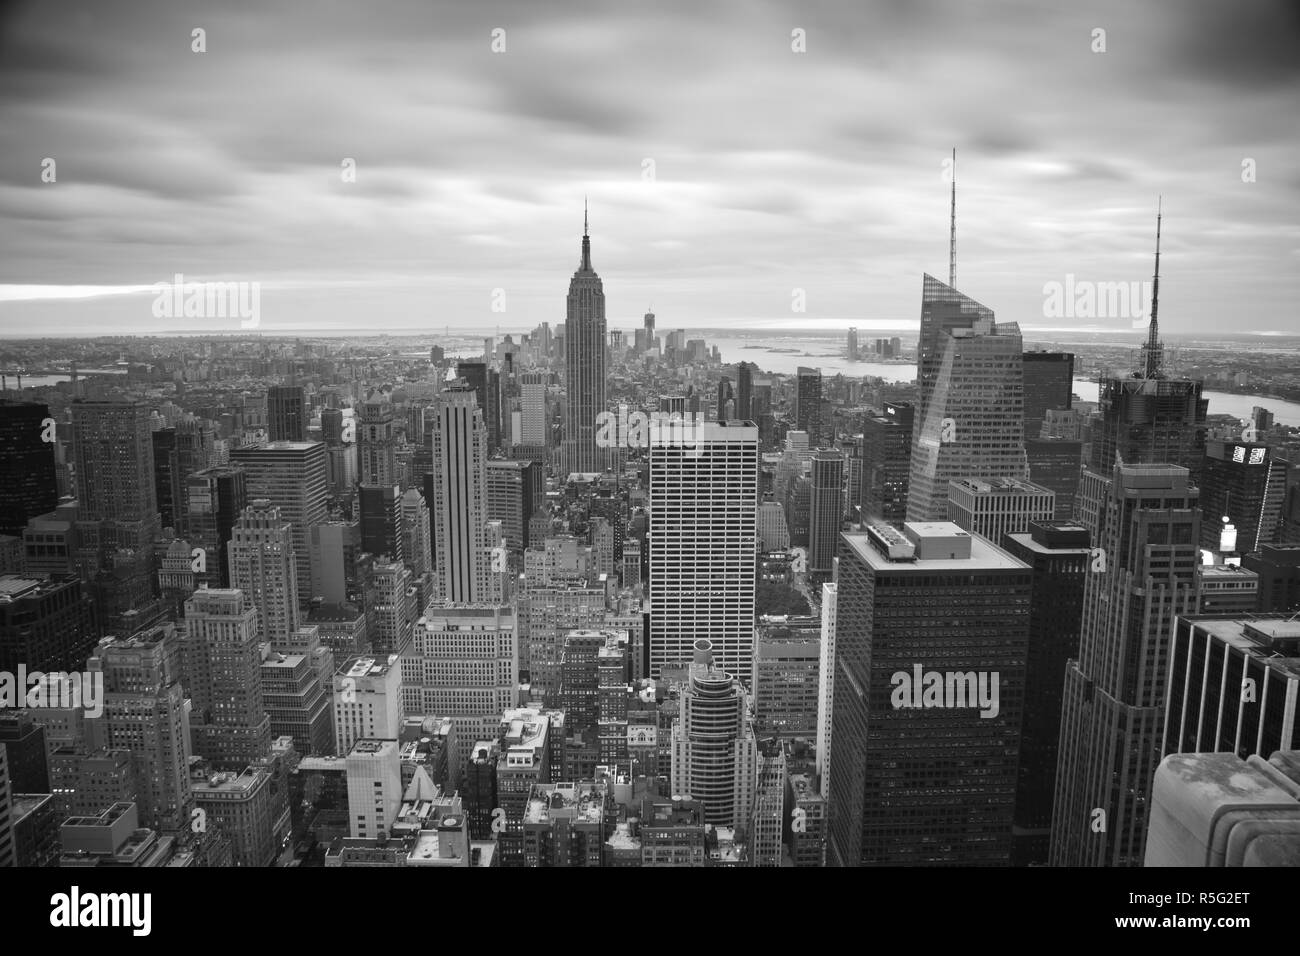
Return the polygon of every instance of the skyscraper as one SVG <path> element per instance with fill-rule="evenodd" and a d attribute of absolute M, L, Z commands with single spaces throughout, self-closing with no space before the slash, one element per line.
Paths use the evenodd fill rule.
<path fill-rule="evenodd" d="M 263 699 L 257 611 L 241 590 L 201 589 L 192 595 L 185 605 L 186 636 L 183 642 L 184 686 L 192 705 L 190 721 L 194 752 L 212 761 L 218 768 L 240 770 L 270 754 L 270 722 Z"/>
<path fill-rule="evenodd" d="M 906 518 L 911 465 L 911 455 L 914 408 L 910 403 L 892 403 L 886 402 L 882 414 L 867 417 L 863 423 L 862 452 L 863 467 L 861 508 L 863 519 L 874 518 L 899 525 Z"/>
<path fill-rule="evenodd" d="M 129 612 L 152 607 L 153 540 L 161 528 L 158 516 L 149 407 L 142 403 L 74 402 L 70 408 L 78 506 L 76 523 L 79 567 L 101 615 L 101 625 L 110 632 L 128 629 Z"/>
<path fill-rule="evenodd" d="M 1050 855 L 1052 865 L 1137 866 L 1142 864 L 1152 779 L 1159 761 L 1170 643 L 1176 616 L 1198 612 L 1197 546 L 1200 516 L 1197 490 L 1190 485 L 1187 469 L 1172 465 L 1116 465 L 1110 481 L 1085 473 L 1085 494 L 1099 499 L 1091 532 L 1094 551 L 1086 582 L 1078 659 L 1069 662 L 1066 671 Z"/>
<path fill-rule="evenodd" d="M 1158 213 L 1150 324 L 1146 342 L 1140 350 L 1133 370 L 1127 375 L 1104 375 L 1099 380 L 1099 405 L 1100 421 L 1094 431 L 1089 468 L 1106 477 L 1116 463 L 1168 463 L 1188 468 L 1193 485 L 1198 483 L 1205 443 L 1208 399 L 1202 398 L 1202 382 L 1173 377 L 1167 368 L 1164 346 L 1159 337 L 1158 304 L 1160 217 Z"/>
<path fill-rule="evenodd" d="M 805 367 L 799 367 L 797 371 L 795 405 L 796 430 L 807 432 L 814 447 L 824 441 L 822 414 L 822 375 L 820 369 Z"/>
<path fill-rule="evenodd" d="M 484 361 L 463 361 L 457 363 L 457 375 L 464 380 L 474 393 L 486 427 L 489 452 L 493 452 L 500 446 L 500 374 Z"/>
<path fill-rule="evenodd" d="M 735 417 L 742 420 L 755 420 L 752 411 L 753 383 L 754 364 L 747 362 L 740 362 L 737 367 L 736 406 Z"/>
<path fill-rule="evenodd" d="M 404 714 L 441 714 L 455 722 L 459 764 L 466 767 L 475 741 L 495 738 L 501 714 L 517 702 L 519 675 L 519 649 L 514 610 L 509 606 L 488 606 L 433 607 L 416 624 L 412 643 L 401 654 L 401 689 Z"/>
<path fill-rule="evenodd" d="M 1028 438 L 1038 438 L 1042 423 L 1047 409 L 1068 409 L 1072 407 L 1074 355 L 1070 353 L 1028 351 L 1023 353 L 1024 401 L 1024 435 Z"/>
<path fill-rule="evenodd" d="M 304 389 L 300 386 L 292 385 L 275 385 L 267 389 L 267 417 L 269 438 L 272 442 L 279 441 L 303 442 L 307 440 L 308 413 Z"/>
<path fill-rule="evenodd" d="M 434 414 L 435 422 L 432 435 L 434 495 L 432 513 L 436 558 L 437 594 L 440 601 L 459 603 L 474 603 L 488 598 L 489 576 L 488 542 L 486 538 L 487 502 L 486 453 L 487 434 L 473 391 L 462 388 L 447 388 L 439 395 Z"/>
<path fill-rule="evenodd" d="M 602 281 L 592 267 L 585 209 L 581 262 L 570 283 L 566 309 L 565 336 L 566 430 L 564 470 L 569 473 L 603 471 L 605 456 L 596 444 L 596 416 L 606 410 L 606 331 L 605 304 Z"/>
<path fill-rule="evenodd" d="M 241 466 L 246 472 L 247 500 L 265 499 L 278 508 L 283 519 L 291 524 L 294 550 L 298 557 L 298 575 L 297 598 L 302 605 L 308 604 L 312 596 L 310 558 L 310 527 L 325 521 L 327 493 L 325 444 L 321 442 L 273 442 L 265 446 L 233 449 L 230 454 L 231 463 Z"/>
<path fill-rule="evenodd" d="M 1021 335 L 1016 323 L 994 323 L 991 317 L 980 316 L 971 326 L 944 329 L 939 334 L 942 357 L 934 367 L 933 381 L 922 379 L 921 415 L 914 429 L 907 512 L 910 521 L 946 521 L 949 481 L 963 477 L 996 478 L 1026 478 L 1027 466 L 1023 437 L 1023 399 Z"/>
<path fill-rule="evenodd" d="M 839 450 L 821 449 L 813 454 L 811 462 L 809 517 L 809 543 L 807 568 L 810 573 L 830 574 L 844 514 L 844 495 L 843 491 L 845 458 Z"/>
<path fill-rule="evenodd" d="M 547 376 L 539 372 L 527 372 L 520 375 L 520 411 L 521 421 L 517 436 L 516 444 L 535 449 L 546 447 L 548 438 L 547 419 Z"/>
<path fill-rule="evenodd" d="M 1273 456 L 1273 450 L 1265 444 L 1214 440 L 1206 443 L 1200 486 L 1204 520 L 1201 526 L 1201 547 L 1213 551 L 1219 549 L 1219 536 L 1226 520 L 1236 528 L 1236 551 L 1244 553 L 1257 551 L 1265 544 L 1271 543 L 1280 514 L 1285 482 L 1276 480 L 1278 472 L 1285 472 L 1287 461 Z"/>
<path fill-rule="evenodd" d="M 836 657 L 838 585 L 834 582 L 827 582 L 822 585 L 821 627 L 819 646 L 818 701 L 815 747 L 816 751 L 816 771 L 819 793 L 824 799 L 829 797 L 830 771 L 832 747 L 833 711 Z"/>
<path fill-rule="evenodd" d="M 359 515 L 359 527 L 361 550 L 366 553 L 396 561 L 404 560 L 401 508 L 402 491 L 399 485 L 361 484 L 358 489 L 357 508 Z"/>
<path fill-rule="evenodd" d="M 1061 721 L 1063 675 L 1067 662 L 1078 654 L 1084 587 L 1091 562 L 1090 540 L 1087 530 L 1072 521 L 1032 522 L 1026 532 L 1005 534 L 1000 541 L 1004 550 L 1033 568 L 1033 587 L 1026 666 L 1025 700 L 1013 830 L 1013 865 L 1047 864 Z"/>
<path fill-rule="evenodd" d="M 906 523 L 901 531 L 883 524 L 843 536 L 838 570 L 832 723 L 833 757 L 830 767 L 831 836 L 828 860 L 834 865 L 1005 865 L 1009 862 L 1032 579 L 1029 567 L 994 545 L 947 522 Z"/>
<path fill-rule="evenodd" d="M 752 729 L 746 690 L 733 675 L 715 666 L 709 640 L 701 639 L 694 642 L 692 663 L 689 668 L 689 685 L 681 695 L 681 715 L 672 726 L 671 786 L 673 793 L 689 796 L 704 803 L 706 822 L 715 826 L 742 827 L 749 826 L 758 774 L 757 742 Z"/>
<path fill-rule="evenodd" d="M 1169 648 L 1170 676 L 1161 749 L 1162 754 L 1184 753 L 1231 752 L 1242 758 L 1295 749 L 1300 742 L 1300 724 L 1295 707 L 1287 704 L 1300 694 L 1300 622 L 1277 616 L 1248 614 L 1240 617 L 1190 615 L 1178 617 Z"/>
<path fill-rule="evenodd" d="M 985 319 L 992 323 L 994 315 L 991 310 L 926 273 L 923 277 L 922 307 L 918 343 L 918 422 L 924 420 L 928 402 L 936 384 L 943 357 L 946 333 L 951 329 L 972 328 L 978 320 Z"/>
<path fill-rule="evenodd" d="M 665 442 L 650 447 L 650 594 L 652 605 L 650 632 L 651 677 L 658 677 L 666 661 L 691 661 L 696 640 L 711 640 L 714 658 L 724 670 L 747 682 L 751 677 L 753 644 L 759 462 L 757 429 L 747 422 L 704 423 L 695 430 L 693 447 Z"/>
<path fill-rule="evenodd" d="M 281 510 L 265 499 L 256 499 L 244 512 L 234 526 L 228 548 L 230 585 L 240 590 L 256 610 L 259 640 L 284 648 L 293 640 L 299 624 L 298 583 L 299 566 L 291 524 L 282 517 Z"/>
<path fill-rule="evenodd" d="M 487 492 L 486 519 L 501 521 L 506 549 L 512 553 L 521 554 L 528 543 L 528 526 L 532 517 L 536 491 L 535 480 L 541 476 L 538 463 L 528 460 L 498 460 L 487 461 L 486 486 Z"/>
<path fill-rule="evenodd" d="M 390 391 L 383 389 L 370 389 L 362 405 L 357 441 L 360 464 L 359 479 L 362 485 L 393 486 L 398 480 L 395 452 L 397 441 L 395 426 L 395 415 Z"/>
<path fill-rule="evenodd" d="M 21 664 L 30 672 L 79 671 L 98 642 L 99 634 L 93 601 L 84 593 L 82 582 L 71 574 L 50 578 L 0 574 L 0 672 L 15 674 Z"/>
<path fill-rule="evenodd" d="M 53 511 L 58 503 L 59 496 L 55 468 L 55 441 L 45 439 L 55 439 L 53 419 L 49 419 L 48 405 L 32 402 L 0 401 L 0 534 L 21 536 L 28 519 Z"/>
<path fill-rule="evenodd" d="M 201 470 L 187 477 L 185 494 L 186 508 L 185 524 L 190 545 L 204 549 L 203 569 L 196 573 L 196 583 L 214 587 L 229 587 L 228 545 L 234 525 L 247 505 L 246 473 L 239 467 L 215 466 Z"/>
<path fill-rule="evenodd" d="M 190 827 L 191 789 L 189 758 L 191 754 L 188 712 L 182 681 L 181 647 L 173 626 L 165 625 L 125 639 L 109 638 L 102 641 L 86 665 L 89 672 L 102 671 L 105 691 L 102 717 L 86 722 L 90 750 L 121 750 L 130 752 L 140 825 L 174 833 Z"/>

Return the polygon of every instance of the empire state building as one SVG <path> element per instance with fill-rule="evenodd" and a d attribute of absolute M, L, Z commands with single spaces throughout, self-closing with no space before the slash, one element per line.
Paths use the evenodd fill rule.
<path fill-rule="evenodd" d="M 571 279 L 567 300 L 565 331 L 566 377 L 566 412 L 564 454 L 564 467 L 567 472 L 598 472 L 604 470 L 605 450 L 596 448 L 596 415 L 606 410 L 606 351 L 607 345 L 605 307 L 602 281 L 592 267 L 585 207 L 581 264 Z"/>

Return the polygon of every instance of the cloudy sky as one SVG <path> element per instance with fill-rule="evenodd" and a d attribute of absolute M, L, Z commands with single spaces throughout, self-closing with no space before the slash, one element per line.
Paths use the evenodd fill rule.
<path fill-rule="evenodd" d="M 0 22 L 0 336 L 239 328 L 238 320 L 154 319 L 152 286 L 181 272 L 188 280 L 260 282 L 263 331 L 517 329 L 562 321 L 567 280 L 578 263 L 584 195 L 589 196 L 594 265 L 604 279 L 610 328 L 632 328 L 651 304 L 661 327 L 804 328 L 915 324 L 923 271 L 946 278 L 949 208 L 943 161 L 957 147 L 959 288 L 1024 327 L 1133 327 L 1125 317 L 1045 317 L 1045 283 L 1150 279 L 1157 195 L 1164 194 L 1161 317 L 1167 331 L 1300 330 L 1300 21 L 1290 3 L 1181 0 L 974 3 L 879 0 L 870 3 L 658 0 L 654 3 L 412 0 L 248 0 L 218 4 L 182 0 L 46 0 L 6 4 Z M 193 29 L 203 28 L 206 52 L 193 52 Z M 355 182 L 343 182 L 344 159 L 356 160 Z"/>

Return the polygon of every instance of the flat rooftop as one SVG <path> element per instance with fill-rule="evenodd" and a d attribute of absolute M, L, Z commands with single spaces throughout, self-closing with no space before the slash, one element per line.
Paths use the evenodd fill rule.
<path fill-rule="evenodd" d="M 863 562 L 875 570 L 897 573 L 920 574 L 942 571 L 997 570 L 1011 571 L 1028 570 L 1029 566 L 995 545 L 976 535 L 970 535 L 951 522 L 915 522 L 910 524 L 932 541 L 956 531 L 967 537 L 969 541 L 970 556 L 954 558 L 916 558 L 912 560 L 890 560 L 871 546 L 866 532 L 848 532 L 841 534 L 844 541 Z"/>
<path fill-rule="evenodd" d="M 1190 619 L 1197 629 L 1253 658 L 1267 662 L 1269 669 L 1280 672 L 1290 677 L 1300 679 L 1300 657 L 1289 657 L 1278 653 L 1269 640 L 1300 640 L 1300 623 L 1281 618 L 1254 620 L 1247 618 L 1227 618 L 1194 616 Z M 1257 633 L 1249 634 L 1248 627 Z"/>

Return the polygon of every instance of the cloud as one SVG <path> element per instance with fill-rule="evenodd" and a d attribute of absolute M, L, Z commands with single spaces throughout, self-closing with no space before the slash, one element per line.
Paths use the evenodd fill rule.
<path fill-rule="evenodd" d="M 192 0 L 68 0 L 10 5 L 0 22 L 0 217 L 0 284 L 132 287 L 180 273 L 261 280 L 270 291 L 263 324 L 434 323 L 434 315 L 520 327 L 554 319 L 577 256 L 582 196 L 590 196 L 594 252 L 614 327 L 635 323 L 649 298 L 668 324 L 791 323 L 791 288 L 805 288 L 812 315 L 915 322 L 920 272 L 946 267 L 949 209 L 941 162 L 957 147 L 959 284 L 1009 321 L 1041 315 L 1041 282 L 1069 273 L 1119 279 L 1149 273 L 1155 196 L 1165 195 L 1167 264 L 1162 290 L 1171 329 L 1217 329 L 1230 308 L 1288 327 L 1300 287 L 1300 177 L 1296 177 L 1297 21 L 1283 4 L 1152 1 L 1053 6 L 1019 0 L 989 7 L 935 0 L 844 4 L 834 0 L 611 5 L 588 0 L 556 9 L 523 0 L 479 5 L 386 0 L 382 12 L 344 0 L 294 7 L 246 2 L 215 7 Z M 38 317 L 49 328 L 131 326 L 139 317 L 116 296 L 44 301 Z M 9 302 L 0 313 L 0 335 L 28 331 L 37 305 Z M 491 314 L 489 291 L 509 288 L 509 313 Z M 191 52 L 191 29 L 206 29 L 207 53 Z M 45 157 L 57 159 L 57 183 L 40 180 Z M 1092 30 L 1107 30 L 1107 52 L 1092 53 Z M 506 30 L 506 53 L 492 53 L 491 30 Z M 339 176 L 344 157 L 356 160 L 355 183 Z M 805 30 L 806 53 L 791 50 L 793 29 Z M 1242 182 L 1242 159 L 1255 161 L 1256 182 Z"/>

